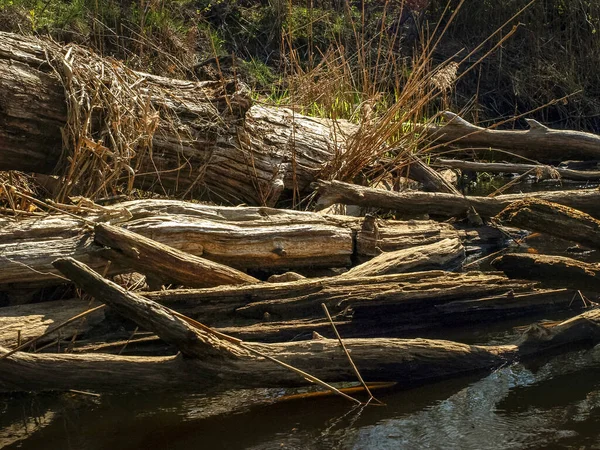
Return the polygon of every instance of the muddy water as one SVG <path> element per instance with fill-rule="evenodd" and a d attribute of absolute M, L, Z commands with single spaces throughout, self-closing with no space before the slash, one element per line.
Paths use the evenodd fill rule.
<path fill-rule="evenodd" d="M 419 387 L 399 386 L 376 392 L 377 397 L 387 405 L 358 408 L 338 397 L 285 400 L 290 394 L 307 391 L 275 389 L 214 391 L 198 395 L 169 394 L 157 392 L 134 395 L 107 395 L 100 397 L 78 394 L 43 394 L 0 397 L 0 449 L 111 449 L 328 449 L 489 449 L 600 448 L 600 346 L 596 348 L 575 348 L 565 354 L 509 365 L 496 370 Z M 504 343 L 513 338 L 511 328 L 537 319 L 529 318 L 475 329 L 445 332 L 444 337 L 472 343 Z M 531 238 L 519 251 L 564 254 L 571 244 L 560 240 Z M 592 261 L 599 258 L 593 253 L 576 257 Z"/>

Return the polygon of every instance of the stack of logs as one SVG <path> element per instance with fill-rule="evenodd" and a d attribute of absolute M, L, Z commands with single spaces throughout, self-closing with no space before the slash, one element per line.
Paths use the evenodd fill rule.
<path fill-rule="evenodd" d="M 151 153 L 141 153 L 135 185 L 162 193 L 264 206 L 227 207 L 173 200 L 143 199 L 103 207 L 92 202 L 58 206 L 56 214 L 26 213 L 0 217 L 0 391 L 67 390 L 115 391 L 178 388 L 195 391 L 220 382 L 225 386 L 283 386 L 307 383 L 306 378 L 280 363 L 300 369 L 328 382 L 355 381 L 355 374 L 322 311 L 325 304 L 364 379 L 371 381 L 425 382 L 491 368 L 569 344 L 600 341 L 600 312 L 592 307 L 600 282 L 597 265 L 560 257 L 511 253 L 492 260 L 497 272 L 468 271 L 467 258 L 507 246 L 507 226 L 553 235 L 595 250 L 599 245 L 600 192 L 596 189 L 476 197 L 463 195 L 418 159 L 410 163 L 413 176 L 431 191 L 396 192 L 319 179 L 318 174 L 356 133 L 356 124 L 306 118 L 286 109 L 255 106 L 228 111 L 220 136 L 201 136 L 199 110 L 232 107 L 221 83 L 192 83 L 139 74 L 150 102 L 169 101 L 189 139 L 168 135 L 174 130 L 159 123 Z M 61 130 L 67 115 L 64 92 L 42 42 L 0 32 L 0 169 L 53 174 L 60 157 Z M 445 125 L 420 129 L 435 144 L 501 148 L 539 160 L 554 160 L 566 154 L 584 159 L 600 159 L 600 137 L 586 133 L 551 130 L 531 120 L 529 131 L 484 130 L 448 113 Z M 561 322 L 532 326 L 511 345 L 480 345 L 414 337 L 465 326 L 470 328 L 519 316 L 546 314 L 554 310 L 573 317 Z M 462 170 L 507 171 L 597 181 L 598 173 L 543 165 L 482 167 L 472 162 Z M 314 193 L 320 213 L 272 208 L 291 192 Z M 329 214 L 333 205 L 353 205 L 395 213 L 398 220 Z M 440 160 L 437 164 L 457 168 L 461 162 Z M 469 226 L 447 219 L 470 217 Z M 160 184 L 149 173 L 159 172 Z"/>

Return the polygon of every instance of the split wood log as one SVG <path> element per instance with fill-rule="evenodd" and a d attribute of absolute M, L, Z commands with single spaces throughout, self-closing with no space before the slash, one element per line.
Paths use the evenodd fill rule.
<path fill-rule="evenodd" d="M 493 267 L 504 272 L 508 276 L 512 278 L 535 280 L 548 287 L 564 287 L 596 293 L 600 293 L 600 265 L 593 263 L 587 263 L 563 256 L 520 254 L 508 254 L 497 258 L 491 263 Z"/>
<path fill-rule="evenodd" d="M 438 271 L 428 271 L 370 277 L 335 277 L 299 280 L 292 282 L 237 286 L 221 286 L 216 288 L 160 291 L 145 293 L 146 298 L 168 306 L 198 320 L 218 324 L 236 317 L 261 320 L 267 317 L 275 321 L 312 317 L 322 317 L 321 303 L 325 303 L 332 313 L 342 313 L 348 308 L 369 307 L 373 310 L 396 307 L 398 316 L 406 315 L 412 312 L 431 308 L 435 305 L 460 299 L 485 297 L 495 294 L 505 294 L 509 292 L 531 292 L 536 283 L 508 279 L 501 274 L 477 272 L 457 273 Z"/>
<path fill-rule="evenodd" d="M 168 309 L 126 291 L 104 280 L 74 260 L 62 260 L 56 264 L 79 284 L 143 327 L 148 327 L 164 339 L 171 341 L 182 351 L 181 355 L 169 357 L 128 357 L 109 355 L 30 354 L 19 352 L 0 359 L 0 391 L 25 391 L 80 389 L 97 391 L 162 390 L 180 388 L 193 392 L 211 385 L 250 387 L 285 386 L 306 383 L 304 378 L 265 358 L 272 358 L 309 372 L 322 380 L 334 382 L 355 380 L 355 374 L 337 340 L 323 339 L 282 344 L 245 343 L 217 334 L 198 324 L 194 327 Z M 369 381 L 401 381 L 407 384 L 428 382 L 497 367 L 517 358 L 525 358 L 548 350 L 584 342 L 597 342 L 600 338 L 600 311 L 592 310 L 550 328 L 536 327 L 522 337 L 518 345 L 478 346 L 440 340 L 414 339 L 347 339 L 345 343 L 364 378 Z"/>
<path fill-rule="evenodd" d="M 596 181 L 600 180 L 600 171 L 583 171 L 545 165 L 524 164 L 512 163 L 485 163 L 459 160 L 443 159 L 440 158 L 435 161 L 436 165 L 462 170 L 478 172 L 503 173 L 516 173 L 521 174 L 530 173 L 538 179 L 565 179 L 581 181 Z"/>
<path fill-rule="evenodd" d="M 590 133 L 576 131 L 551 129 L 532 119 L 525 119 L 529 126 L 530 130 L 508 130 L 486 129 L 472 124 L 450 112 L 444 112 L 442 115 L 447 122 L 441 126 L 427 126 L 424 131 L 428 134 L 429 139 L 435 144 L 441 143 L 458 145 L 464 147 L 501 149 L 539 161 L 562 161 L 566 159 L 600 159 L 600 136 Z"/>
<path fill-rule="evenodd" d="M 134 182 L 139 187 L 175 195 L 197 195 L 220 202 L 225 201 L 238 203 L 274 205 L 284 189 L 304 189 L 338 150 L 343 148 L 346 137 L 356 129 L 350 122 L 313 119 L 283 108 L 270 108 L 258 105 L 250 107 L 250 97 L 237 83 L 195 82 L 169 79 L 122 69 L 138 80 L 133 83 L 149 104 L 161 112 L 153 137 L 151 151 L 139 151 L 137 160 L 130 162 L 131 167 L 139 166 Z M 68 47 L 60 47 L 34 37 L 1 32 L 0 37 L 0 170 L 15 170 L 55 174 L 62 152 L 61 128 L 65 126 L 68 114 L 64 88 L 53 66 L 60 68 L 69 66 L 84 70 L 86 65 L 77 60 L 77 52 L 71 52 L 66 63 Z"/>
<path fill-rule="evenodd" d="M 563 205 L 533 198 L 515 202 L 508 206 L 496 216 L 495 220 L 505 225 L 543 233 L 578 243 L 591 248 L 600 249 L 600 221 L 585 213 Z"/>
<path fill-rule="evenodd" d="M 508 194 L 491 197 L 466 196 L 443 193 L 421 192 L 415 191 L 398 193 L 378 190 L 336 181 L 331 182 L 319 181 L 312 185 L 320 195 L 318 202 L 318 207 L 323 208 L 335 203 L 340 203 L 381 208 L 395 211 L 401 215 L 428 214 L 438 216 L 452 217 L 465 215 L 470 208 L 474 208 L 481 217 L 493 217 L 513 202 L 527 198 L 537 198 L 554 202 L 583 211 L 595 217 L 600 217 L 600 191 L 596 189 L 542 192 L 522 194 Z"/>
<path fill-rule="evenodd" d="M 78 299 L 60 300 L 34 304 L 0 308 L 0 346 L 11 348 L 16 347 L 20 336 L 21 343 L 37 338 L 58 325 L 98 305 L 97 303 L 90 304 L 90 302 Z M 62 328 L 55 333 L 50 334 L 36 342 L 36 346 L 39 347 L 60 337 L 63 341 L 72 337 L 85 335 L 90 329 L 104 320 L 105 316 L 104 310 L 98 310 Z"/>
<path fill-rule="evenodd" d="M 265 270 L 291 269 L 296 271 L 312 267 L 350 267 L 354 260 L 363 261 L 384 251 L 391 251 L 434 243 L 447 238 L 459 238 L 467 247 L 500 246 L 505 238 L 497 231 L 490 228 L 462 230 L 432 221 L 391 221 L 334 216 L 324 216 L 314 213 L 266 208 L 229 208 L 166 200 L 141 200 L 113 206 L 112 210 L 125 210 L 130 212 L 130 219 L 120 224 L 126 229 L 178 250 L 239 269 L 258 268 Z M 93 242 L 93 234 L 86 223 L 72 216 L 51 215 L 46 217 L 17 220 L 5 217 L 0 220 L 0 290 L 14 290 L 19 283 L 28 287 L 60 283 L 65 281 L 50 264 L 57 258 L 71 256 L 101 271 L 106 265 L 106 260 L 101 257 L 101 247 Z M 102 216 L 92 214 L 85 217 L 92 222 L 101 220 Z"/>
<path fill-rule="evenodd" d="M 119 258 L 124 258 L 126 265 L 145 274 L 151 273 L 166 282 L 172 282 L 190 287 L 209 287 L 227 284 L 237 284 L 256 283 L 260 281 L 240 271 L 218 263 L 174 249 L 128 230 L 107 224 L 97 224 L 94 229 L 94 241 L 112 249 L 107 255 L 107 259 L 113 259 L 112 254 L 117 254 Z"/>
<path fill-rule="evenodd" d="M 423 246 L 419 246 L 392 252 L 384 252 L 370 260 L 349 270 L 340 276 L 344 277 L 364 277 L 399 273 L 415 271 L 438 270 L 446 270 L 460 266 L 464 260 L 465 256 L 465 250 L 459 239 L 446 239 L 436 243 Z"/>

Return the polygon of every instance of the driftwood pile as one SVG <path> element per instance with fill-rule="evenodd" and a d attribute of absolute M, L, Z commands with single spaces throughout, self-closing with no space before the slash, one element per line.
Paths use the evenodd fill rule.
<path fill-rule="evenodd" d="M 88 200 L 47 204 L 53 213 L 7 211 L 0 219 L 0 391 L 79 390 L 107 391 L 179 388 L 195 391 L 220 382 L 225 386 L 283 386 L 314 382 L 354 381 L 357 376 L 322 309 L 329 311 L 354 363 L 366 381 L 425 382 L 491 368 L 569 344 L 600 342 L 600 313 L 594 303 L 600 284 L 597 265 L 549 255 L 504 254 L 491 262 L 500 272 L 467 270 L 474 265 L 469 260 L 505 247 L 516 228 L 553 235 L 591 249 L 599 248 L 600 191 L 594 188 L 485 197 L 465 196 L 417 158 L 406 160 L 418 182 L 438 192 L 384 190 L 319 178 L 324 168 L 342 152 L 358 125 L 307 118 L 286 109 L 252 105 L 247 94 L 236 84 L 183 82 L 129 71 L 125 73 L 156 113 L 149 151 L 137 152 L 124 170 L 129 184 L 165 194 L 255 205 L 232 207 L 164 199 L 142 199 L 102 206 Z M 76 160 L 62 155 L 61 127 L 72 120 L 66 105 L 72 98 L 61 70 L 75 74 L 67 82 L 78 82 L 82 69 L 72 51 L 49 46 L 35 39 L 0 33 L 0 169 L 40 173 L 61 192 L 77 182 L 59 170 Z M 484 170 L 598 181 L 598 172 L 548 166 L 567 156 L 583 160 L 600 159 L 600 137 L 587 133 L 551 130 L 532 120 L 528 131 L 483 130 L 447 112 L 445 124 L 420 128 L 432 146 L 491 147 L 542 161 L 527 166 L 439 160 L 438 165 L 470 171 Z M 532 317 L 558 311 L 573 317 L 561 322 L 532 326 L 513 343 L 504 345 L 475 345 L 445 340 L 414 338 L 425 333 L 466 326 L 473 328 L 515 317 Z M 317 213 L 272 207 L 297 195 L 315 195 Z M 108 149 L 89 139 L 79 143 L 79 150 L 92 152 L 108 164 Z M 337 215 L 330 212 L 352 204 L 385 214 Z"/>

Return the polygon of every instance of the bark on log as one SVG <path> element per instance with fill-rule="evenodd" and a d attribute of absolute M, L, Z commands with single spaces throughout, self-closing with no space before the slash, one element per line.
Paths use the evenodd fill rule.
<path fill-rule="evenodd" d="M 418 191 L 397 193 L 373 189 L 336 181 L 331 182 L 319 181 L 312 185 L 320 195 L 318 202 L 319 207 L 323 208 L 335 203 L 340 203 L 382 208 L 395 211 L 399 214 L 413 215 L 418 214 L 426 214 L 450 217 L 463 216 L 472 206 L 481 217 L 493 217 L 513 202 L 529 198 L 537 198 L 558 203 L 573 208 L 578 209 L 595 217 L 600 217 L 600 192 L 596 189 L 499 195 L 495 197 L 484 197 L 455 195 L 443 193 L 419 192 Z"/>
<path fill-rule="evenodd" d="M 476 172 L 507 173 L 513 173 L 524 174 L 529 172 L 538 179 L 558 179 L 562 178 L 571 180 L 584 181 L 596 181 L 600 180 L 600 171 L 583 171 L 545 165 L 522 164 L 512 163 L 486 163 L 458 160 L 442 159 L 438 159 L 434 162 L 440 166 Z"/>
<path fill-rule="evenodd" d="M 496 216 L 495 220 L 505 225 L 543 233 L 578 243 L 591 248 L 600 249 L 600 221 L 583 212 L 559 204 L 537 199 L 528 199 L 512 203 Z"/>
<path fill-rule="evenodd" d="M 183 388 L 187 391 L 194 391 L 215 384 L 244 387 L 297 385 L 307 382 L 302 377 L 258 356 L 256 352 L 308 371 L 314 376 L 329 382 L 355 380 L 355 374 L 337 340 L 324 339 L 282 344 L 235 343 L 201 328 L 194 328 L 165 308 L 106 282 L 76 262 L 64 260 L 58 265 L 79 282 L 142 326 L 149 326 L 160 335 L 177 344 L 185 355 L 153 358 L 100 355 L 30 354 L 19 352 L 0 360 L 0 391 L 25 391 L 79 389 L 99 391 L 117 391 Z M 592 310 L 551 328 L 537 327 L 521 338 L 519 345 L 483 346 L 469 345 L 448 341 L 420 339 L 349 339 L 344 342 L 364 378 L 369 381 L 427 382 L 493 368 L 512 360 L 538 354 L 547 350 L 583 342 L 597 342 L 600 338 L 600 311 Z"/>
<path fill-rule="evenodd" d="M 259 283 L 259 280 L 233 268 L 196 256 L 188 254 L 152 240 L 133 232 L 107 224 L 97 224 L 94 229 L 94 240 L 99 244 L 109 247 L 120 256 L 125 258 L 128 266 L 145 274 L 151 273 L 164 281 L 183 285 L 189 287 L 209 287 L 227 284 Z"/>
<path fill-rule="evenodd" d="M 571 258 L 561 256 L 518 254 L 508 254 L 495 259 L 492 263 L 493 267 L 504 272 L 508 276 L 512 278 L 535 280 L 549 287 L 566 287 L 578 290 L 588 291 L 596 293 L 600 292 L 600 268 L 598 264 L 582 262 Z"/>
<path fill-rule="evenodd" d="M 414 271 L 437 270 L 446 270 L 459 266 L 463 261 L 465 257 L 465 250 L 459 239 L 446 239 L 437 243 L 400 250 L 393 252 L 384 252 L 380 255 L 362 264 L 351 269 L 342 275 L 342 277 L 365 277 L 399 273 Z"/>
<path fill-rule="evenodd" d="M 242 270 L 250 268 L 273 270 L 285 268 L 299 270 L 309 267 L 350 267 L 354 259 L 361 261 L 385 251 L 393 251 L 414 246 L 431 244 L 447 238 L 459 238 L 468 246 L 498 245 L 505 239 L 498 234 L 487 235 L 485 230 L 458 230 L 448 224 L 441 224 L 431 221 L 389 221 L 338 216 L 324 216 L 313 213 L 265 208 L 229 208 L 166 200 L 141 200 L 110 207 L 114 210 L 125 209 L 130 212 L 130 220 L 120 224 L 129 230 L 173 248 Z M 105 267 L 106 261 L 100 254 L 101 247 L 93 243 L 93 236 L 86 224 L 70 216 L 52 215 L 47 217 L 18 220 L 0 217 L 0 289 L 14 289 L 16 283 L 24 283 L 28 286 L 60 283 L 65 281 L 50 264 L 57 258 L 71 256 L 99 270 Z M 102 219 L 99 215 L 90 215 L 86 218 L 94 221 Z"/>
<path fill-rule="evenodd" d="M 530 126 L 529 130 L 494 130 L 481 128 L 470 123 L 451 112 L 444 112 L 443 117 L 447 120 L 443 126 L 429 126 L 425 130 L 430 140 L 437 144 L 444 143 L 458 145 L 465 147 L 501 149 L 539 161 L 562 161 L 566 159 L 600 159 L 600 136 L 590 133 L 576 131 L 551 129 L 532 119 L 525 119 Z"/>
<path fill-rule="evenodd" d="M 309 118 L 283 108 L 268 108 L 256 105 L 247 110 L 251 100 L 245 92 L 235 92 L 235 83 L 225 85 L 220 82 L 193 82 L 169 79 L 140 73 L 138 89 L 147 93 L 149 101 L 160 109 L 167 109 L 178 121 L 176 132 L 165 117 L 161 117 L 153 139 L 151 152 L 141 152 L 140 167 L 135 180 L 137 186 L 175 195 L 197 195 L 220 202 L 225 201 L 240 203 L 274 205 L 284 189 L 304 189 L 339 148 L 343 148 L 346 133 L 352 133 L 355 127 L 343 121 L 335 122 Z M 50 49 L 47 43 L 36 38 L 1 32 L 0 37 L 0 170 L 17 170 L 53 174 L 61 156 L 61 129 L 68 120 L 64 89 L 49 60 L 61 67 L 63 56 Z M 221 124 L 216 132 L 213 126 Z"/>

